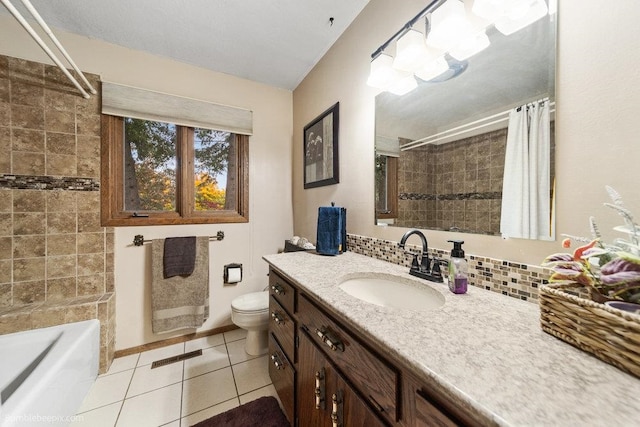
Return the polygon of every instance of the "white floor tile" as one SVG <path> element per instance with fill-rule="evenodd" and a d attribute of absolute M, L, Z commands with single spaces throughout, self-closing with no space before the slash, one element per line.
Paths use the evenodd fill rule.
<path fill-rule="evenodd" d="M 272 396 L 276 398 L 280 402 L 275 388 L 271 383 L 269 385 L 239 396 L 240 402 L 242 404 L 248 403 L 261 397 Z"/>
<path fill-rule="evenodd" d="M 182 384 L 176 384 L 133 397 L 125 400 L 119 417 L 116 426 L 119 427 L 155 427 L 175 421 L 180 419 L 181 394 Z"/>
<path fill-rule="evenodd" d="M 140 353 L 130 355 L 114 359 L 107 373 L 103 374 L 103 376 L 127 370 L 133 369 L 136 367 L 140 354 Z"/>
<path fill-rule="evenodd" d="M 125 396 L 133 374 L 134 370 L 130 370 L 108 375 L 98 377 L 83 402 L 77 413 L 81 413 L 123 400 Z"/>
<path fill-rule="evenodd" d="M 234 383 L 234 379 L 231 368 L 224 368 L 212 372 L 189 379 L 184 381 L 183 385 L 182 410 L 182 416 L 186 416 L 233 398 L 237 396 L 236 388 Z"/>
<path fill-rule="evenodd" d="M 229 366 L 230 364 L 225 344 L 215 347 L 204 349 L 202 355 L 184 361 L 184 378 L 187 379 Z"/>
<path fill-rule="evenodd" d="M 122 402 L 120 401 L 115 403 L 76 415 L 73 422 L 70 425 L 70 427 L 111 427 L 115 426 L 122 404 Z"/>
<path fill-rule="evenodd" d="M 238 328 L 227 332 L 224 332 L 224 338 L 227 343 L 238 340 L 246 338 L 247 332 L 245 329 Z"/>
<path fill-rule="evenodd" d="M 183 378 L 183 362 L 181 361 L 151 369 L 151 365 L 140 366 L 136 368 L 127 394 L 127 398 L 167 386 L 173 384 L 182 382 Z"/>
<path fill-rule="evenodd" d="M 242 339 L 240 340 L 227 343 L 227 347 L 229 355 L 230 360 L 232 365 L 256 358 L 261 356 L 248 355 L 245 350 L 245 345 L 246 339 Z"/>
<path fill-rule="evenodd" d="M 147 351 L 140 353 L 140 358 L 139 358 L 137 366 L 141 366 L 145 365 L 150 364 L 155 361 L 174 356 L 179 355 L 184 353 L 184 342 L 152 350 Z"/>
<path fill-rule="evenodd" d="M 241 395 L 263 387 L 271 383 L 268 370 L 268 356 L 261 356 L 261 357 L 237 364 L 232 366 L 234 376 L 239 395 Z"/>
<path fill-rule="evenodd" d="M 204 349 L 224 344 L 225 343 L 223 334 L 216 334 L 193 340 L 185 342 L 185 353 L 188 352 L 200 349 Z"/>
<path fill-rule="evenodd" d="M 186 417 L 182 418 L 182 427 L 192 426 L 195 424 L 205 420 L 209 418 L 222 413 L 239 406 L 239 402 L 237 397 L 233 397 L 235 398 L 229 400 L 205 409 L 194 413 Z"/>

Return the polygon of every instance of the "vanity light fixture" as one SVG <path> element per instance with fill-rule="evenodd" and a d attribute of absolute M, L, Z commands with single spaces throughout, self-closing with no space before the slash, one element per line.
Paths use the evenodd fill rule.
<path fill-rule="evenodd" d="M 489 47 L 490 43 L 486 30 L 492 25 L 505 35 L 511 34 L 545 16 L 549 11 L 545 0 L 433 0 L 372 54 L 370 73 L 367 85 L 401 95 L 413 90 L 418 84 L 415 77 L 425 81 L 444 81 L 458 75 L 466 69 L 466 65 L 453 70 L 451 64 L 468 58 Z M 396 42 L 396 53 L 395 58 L 384 52 L 392 42 Z M 425 18 L 425 29 L 424 33 L 413 28 L 416 23 Z"/>
<path fill-rule="evenodd" d="M 545 0 L 475 0 L 471 11 L 477 16 L 495 23 L 496 29 L 505 35 L 509 35 L 531 24 L 544 16 L 548 13 L 552 13 L 547 7 Z M 557 8 L 554 3 L 553 9 Z"/>

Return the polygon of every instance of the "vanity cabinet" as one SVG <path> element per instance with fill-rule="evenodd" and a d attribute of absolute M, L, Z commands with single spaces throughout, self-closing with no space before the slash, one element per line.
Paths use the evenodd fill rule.
<path fill-rule="evenodd" d="M 381 427 L 386 426 L 358 395 L 358 394 L 338 372 L 329 361 L 322 351 L 312 342 L 312 338 L 306 329 L 301 329 L 299 337 L 299 355 L 300 353 L 298 388 L 298 426 L 326 426 Z"/>
<path fill-rule="evenodd" d="M 447 402 L 425 383 L 420 381 L 399 363 L 384 357 L 384 350 L 377 348 L 365 337 L 349 326 L 347 321 L 272 268 L 270 272 L 270 322 L 269 333 L 270 375 L 292 427 L 333 426 L 442 426 L 477 425 L 474 419 L 459 408 Z"/>

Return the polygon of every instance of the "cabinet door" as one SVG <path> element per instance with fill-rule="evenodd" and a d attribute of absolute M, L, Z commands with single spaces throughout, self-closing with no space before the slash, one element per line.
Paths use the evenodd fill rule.
<path fill-rule="evenodd" d="M 306 332 L 300 331 L 299 335 L 298 392 L 298 408 L 299 426 L 311 427 L 316 426 L 355 427 L 379 427 L 386 426 L 350 386 L 335 369 L 320 350 L 312 343 Z"/>
<path fill-rule="evenodd" d="M 297 389 L 298 425 L 306 427 L 331 425 L 331 391 L 335 381 L 334 372 L 322 353 L 321 354 L 303 331 L 299 331 L 298 366 L 298 385 Z"/>

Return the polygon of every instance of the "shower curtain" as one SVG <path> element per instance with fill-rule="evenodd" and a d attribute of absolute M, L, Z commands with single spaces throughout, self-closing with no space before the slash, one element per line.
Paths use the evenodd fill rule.
<path fill-rule="evenodd" d="M 503 237 L 549 240 L 555 239 L 553 226 L 550 173 L 550 121 L 549 100 L 543 100 L 516 108 L 510 111 L 506 148 L 500 229 Z"/>

